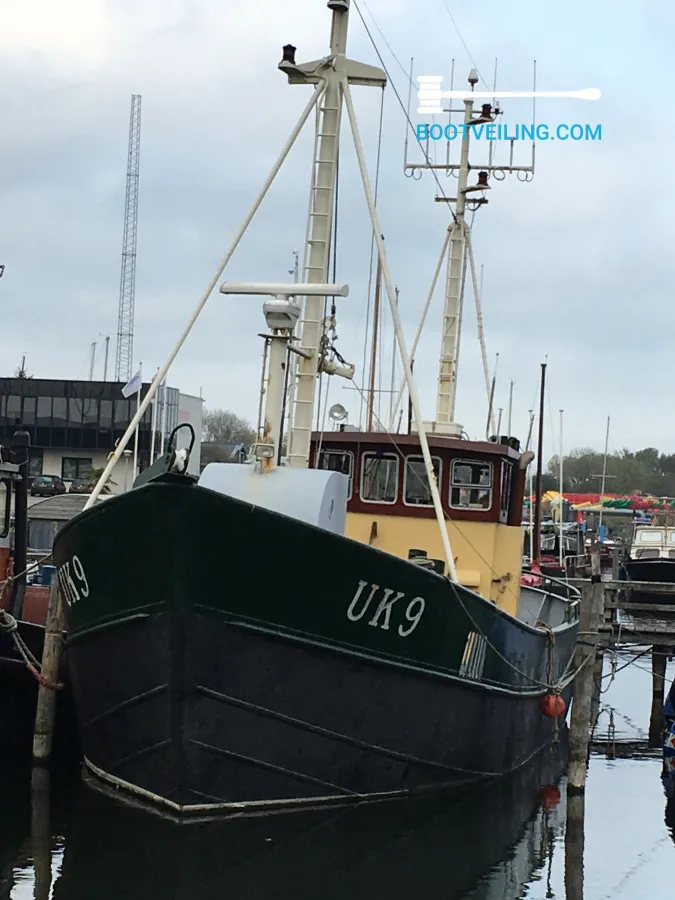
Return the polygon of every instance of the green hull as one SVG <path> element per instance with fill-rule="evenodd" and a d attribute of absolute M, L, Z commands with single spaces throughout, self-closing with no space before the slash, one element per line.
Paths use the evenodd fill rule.
<path fill-rule="evenodd" d="M 458 775 L 497 775 L 518 768 L 552 738 L 554 727 L 537 705 L 549 682 L 563 680 L 574 651 L 577 625 L 571 618 L 555 628 L 555 641 L 541 630 L 528 627 L 470 591 L 412 563 L 292 519 L 200 487 L 180 477 L 167 477 L 110 500 L 74 518 L 57 537 L 54 553 L 66 602 L 73 676 L 85 754 L 96 772 L 186 809 L 200 803 L 268 802 L 389 792 L 450 782 Z M 161 761 L 173 773 L 163 781 L 155 774 Z"/>

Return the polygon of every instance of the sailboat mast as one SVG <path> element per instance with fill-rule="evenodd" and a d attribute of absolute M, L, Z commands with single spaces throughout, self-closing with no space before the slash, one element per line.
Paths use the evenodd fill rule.
<path fill-rule="evenodd" d="M 545 401 L 545 385 L 546 363 L 541 363 L 541 375 L 538 442 L 537 459 L 536 496 L 535 516 L 533 533 L 534 549 L 533 562 L 540 563 L 541 557 L 541 535 L 542 513 L 542 487 L 543 465 L 543 436 Z"/>
<path fill-rule="evenodd" d="M 338 68 L 345 58 L 348 26 L 349 4 L 334 2 L 329 4 L 332 10 L 330 54 L 335 61 L 334 67 L 325 73 L 325 88 L 320 104 L 317 125 L 319 138 L 313 163 L 314 173 L 309 213 L 307 268 L 305 278 L 307 283 L 325 283 L 327 279 L 335 190 L 341 105 L 342 101 Z M 288 455 L 290 466 L 307 467 L 309 462 L 311 436 L 316 396 L 316 390 L 323 325 L 325 297 L 305 297 L 300 332 L 302 349 L 308 354 L 298 359 L 297 380 Z"/>
<path fill-rule="evenodd" d="M 369 404 L 367 430 L 369 432 L 373 432 L 373 426 L 376 388 L 375 390 L 378 338 L 380 311 L 381 281 L 382 273 L 381 260 L 378 254 L 374 301 L 372 342 L 369 387 Z"/>

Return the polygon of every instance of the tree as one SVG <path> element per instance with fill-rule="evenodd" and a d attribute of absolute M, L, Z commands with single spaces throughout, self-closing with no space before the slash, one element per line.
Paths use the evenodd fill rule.
<path fill-rule="evenodd" d="M 204 413 L 203 420 L 203 432 L 202 437 L 205 442 L 215 442 L 223 444 L 237 444 L 242 443 L 248 446 L 256 440 L 256 431 L 247 420 L 230 410 L 215 409 L 211 410 L 206 409 Z"/>
<path fill-rule="evenodd" d="M 626 448 L 607 455 L 605 493 L 624 495 L 638 493 L 660 497 L 675 497 L 675 454 L 661 454 L 656 448 L 648 447 L 634 452 Z M 589 448 L 578 448 L 563 458 L 564 490 L 573 493 L 597 493 L 601 491 L 604 455 Z M 559 469 L 559 459 L 555 455 L 547 465 L 548 474 L 557 480 Z"/>
<path fill-rule="evenodd" d="M 14 373 L 13 377 L 18 378 L 28 379 L 33 378 L 33 375 L 28 373 L 25 367 L 25 356 L 21 365 L 17 367 Z"/>
<path fill-rule="evenodd" d="M 87 487 L 93 491 L 94 488 L 104 471 L 104 466 L 100 467 L 92 467 L 86 475 L 87 483 Z M 110 486 L 113 485 L 117 485 L 115 481 L 109 478 L 100 493 L 107 494 L 111 493 Z"/>

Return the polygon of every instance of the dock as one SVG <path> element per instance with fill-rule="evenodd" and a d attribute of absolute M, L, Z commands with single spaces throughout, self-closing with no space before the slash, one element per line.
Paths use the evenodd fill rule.
<path fill-rule="evenodd" d="M 631 647 L 643 650 L 645 656 L 651 655 L 652 693 L 649 734 L 644 750 L 662 752 L 665 723 L 664 714 L 664 703 L 666 691 L 666 664 L 675 651 L 675 583 L 625 581 L 613 578 L 594 584 L 601 593 L 596 636 L 595 664 L 586 677 L 595 679 L 594 693 L 598 695 L 604 654 Z M 582 593 L 582 606 L 591 602 L 591 579 L 569 579 Z M 633 602 L 632 597 L 634 591 L 652 594 L 659 602 Z M 628 748 L 619 748 L 616 741 L 609 738 L 607 742 L 613 755 L 627 755 Z M 591 749 L 602 750 L 598 741 L 591 739 Z M 588 646 L 589 636 L 580 634 L 580 643 Z"/>

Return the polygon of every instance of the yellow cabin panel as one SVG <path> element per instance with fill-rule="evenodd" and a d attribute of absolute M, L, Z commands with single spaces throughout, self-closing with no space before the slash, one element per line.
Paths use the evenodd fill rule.
<path fill-rule="evenodd" d="M 516 615 L 522 560 L 522 528 L 496 523 L 449 520 L 447 526 L 460 583 L 489 599 L 511 614 Z M 437 521 L 430 518 L 419 519 L 407 516 L 355 513 L 347 513 L 346 536 L 407 560 L 410 549 L 424 550 L 430 558 L 445 559 Z"/>

